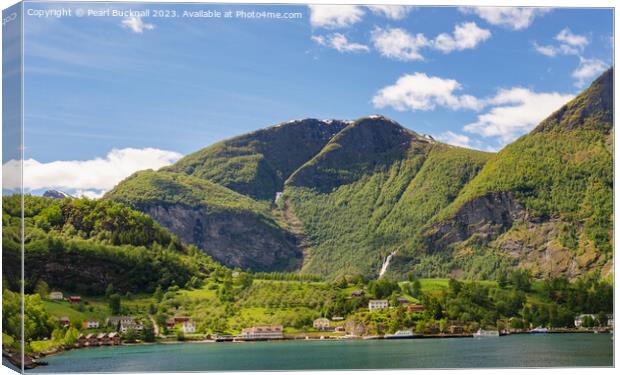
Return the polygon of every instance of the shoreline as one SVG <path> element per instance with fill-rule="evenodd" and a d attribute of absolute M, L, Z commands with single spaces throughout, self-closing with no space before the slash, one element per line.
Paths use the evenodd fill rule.
<path fill-rule="evenodd" d="M 41 361 L 42 358 L 60 354 L 66 352 L 75 350 L 108 347 L 122 347 L 167 345 L 190 344 L 218 344 L 223 342 L 236 343 L 269 342 L 302 341 L 328 341 L 332 342 L 347 341 L 357 341 L 380 340 L 393 341 L 429 339 L 470 338 L 474 338 L 473 334 L 443 334 L 429 334 L 415 335 L 411 337 L 394 337 L 388 338 L 383 335 L 351 336 L 347 335 L 341 336 L 322 336 L 324 338 L 308 336 L 286 336 L 280 339 L 252 339 L 248 340 L 240 339 L 236 339 L 224 341 L 219 341 L 215 339 L 185 340 L 181 341 L 175 340 L 166 340 L 151 342 L 123 343 L 119 345 L 111 345 L 72 347 L 63 346 L 54 348 L 44 352 L 30 353 L 25 354 L 24 357 L 26 364 L 24 369 L 32 369 L 39 366 L 44 366 L 48 364 L 44 361 Z M 529 334 L 534 335 L 557 334 L 586 334 L 609 333 L 609 331 L 603 332 L 591 330 L 561 329 L 555 329 L 542 334 L 526 331 L 501 333 L 499 337 L 514 335 L 520 335 Z M 21 361 L 17 358 L 15 358 L 18 353 L 9 353 L 3 350 L 3 356 L 10 362 L 17 367 L 21 368 Z"/>

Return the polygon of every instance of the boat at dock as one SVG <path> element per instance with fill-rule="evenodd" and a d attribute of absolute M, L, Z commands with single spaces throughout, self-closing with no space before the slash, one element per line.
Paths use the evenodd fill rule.
<path fill-rule="evenodd" d="M 499 337 L 499 331 L 484 330 L 480 329 L 472 335 L 474 336 L 472 337 Z"/>
<path fill-rule="evenodd" d="M 529 333 L 536 334 L 545 334 L 549 332 L 549 331 L 547 328 L 540 326 L 537 327 L 529 331 Z"/>
<path fill-rule="evenodd" d="M 387 334 L 383 337 L 386 339 L 409 339 L 414 338 L 419 335 L 417 335 L 411 330 L 400 330 L 392 334 Z"/>

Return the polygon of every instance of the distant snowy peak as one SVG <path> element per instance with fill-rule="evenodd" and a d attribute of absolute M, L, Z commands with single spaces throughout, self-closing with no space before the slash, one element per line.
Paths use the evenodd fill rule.
<path fill-rule="evenodd" d="M 56 190 L 48 190 L 44 192 L 43 197 L 44 197 L 55 199 L 59 199 L 72 198 L 74 197 L 62 191 Z"/>

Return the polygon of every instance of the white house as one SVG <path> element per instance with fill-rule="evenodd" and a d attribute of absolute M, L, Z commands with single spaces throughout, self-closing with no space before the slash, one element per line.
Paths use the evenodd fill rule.
<path fill-rule="evenodd" d="M 323 330 L 327 330 L 330 326 L 330 320 L 326 318 L 319 318 L 313 321 L 313 326 L 315 329 L 323 331 Z"/>
<path fill-rule="evenodd" d="M 258 326 L 246 328 L 243 329 L 241 335 L 242 338 L 248 340 L 256 340 L 279 339 L 283 339 L 283 327 L 280 325 L 267 325 L 265 326 Z"/>
<path fill-rule="evenodd" d="M 106 325 L 109 326 L 116 327 L 119 323 L 122 325 L 130 325 L 135 323 L 135 321 L 133 317 L 127 316 L 111 316 L 106 319 Z"/>
<path fill-rule="evenodd" d="M 48 294 L 50 295 L 47 297 L 51 300 L 63 300 L 64 298 L 63 294 L 62 292 L 54 291 Z"/>
<path fill-rule="evenodd" d="M 83 328 L 88 329 L 90 329 L 99 328 L 100 324 L 98 320 L 94 320 L 90 319 L 88 320 L 84 320 L 82 324 Z"/>
<path fill-rule="evenodd" d="M 380 309 L 385 309 L 389 307 L 388 301 L 386 300 L 370 300 L 368 306 L 369 310 L 372 311 Z"/>
<path fill-rule="evenodd" d="M 120 327 L 120 331 L 123 333 L 127 333 L 129 330 L 138 331 L 142 331 L 144 327 L 143 326 L 143 325 L 139 323 L 134 322 L 132 323 L 121 323 Z"/>
<path fill-rule="evenodd" d="M 191 321 L 186 321 L 181 323 L 181 329 L 183 333 L 195 333 L 196 331 L 196 327 L 194 322 L 190 320 Z"/>

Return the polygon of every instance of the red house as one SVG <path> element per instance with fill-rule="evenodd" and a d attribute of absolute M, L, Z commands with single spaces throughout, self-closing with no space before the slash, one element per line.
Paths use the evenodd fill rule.
<path fill-rule="evenodd" d="M 71 296 L 67 298 L 67 301 L 71 303 L 80 303 L 81 301 L 81 297 L 79 296 Z"/>

